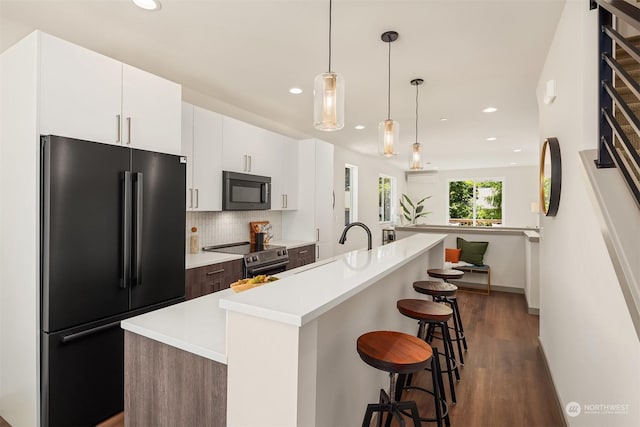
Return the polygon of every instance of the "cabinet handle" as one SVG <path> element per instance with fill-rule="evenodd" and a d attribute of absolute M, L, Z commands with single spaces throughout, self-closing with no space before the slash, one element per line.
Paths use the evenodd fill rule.
<path fill-rule="evenodd" d="M 248 171 L 251 172 L 252 168 L 252 157 L 250 154 L 248 157 Z"/>
<path fill-rule="evenodd" d="M 247 169 L 248 161 L 247 157 L 249 156 L 245 155 L 244 156 L 244 162 L 243 171 L 245 171 L 246 173 Z"/>
<path fill-rule="evenodd" d="M 116 114 L 117 122 L 117 137 L 116 142 L 119 143 L 121 142 L 121 116 L 119 113 L 117 116 Z"/>
<path fill-rule="evenodd" d="M 131 144 L 131 121 L 132 121 L 131 117 L 128 117 L 126 118 L 127 122 L 127 129 L 128 135 L 127 144 Z"/>
<path fill-rule="evenodd" d="M 288 208 L 288 195 L 286 194 L 284 195 L 285 199 L 285 206 L 283 207 Z"/>
<path fill-rule="evenodd" d="M 299 251 L 299 255 L 305 254 L 308 253 L 308 250 L 302 250 L 304 251 Z"/>
<path fill-rule="evenodd" d="M 318 227 L 316 230 L 316 242 L 319 242 L 320 238 L 320 231 Z"/>
<path fill-rule="evenodd" d="M 207 272 L 206 275 L 209 276 L 216 274 L 223 273 L 225 271 L 223 267 L 222 269 L 214 270 L 216 271 Z"/>
<path fill-rule="evenodd" d="M 316 245 L 316 259 L 319 259 L 320 255 L 319 245 Z"/>
<path fill-rule="evenodd" d="M 286 195 L 282 194 L 282 208 L 285 208 L 286 207 L 285 202 L 285 196 Z"/>
<path fill-rule="evenodd" d="M 199 189 L 195 189 L 196 200 L 195 204 L 195 208 L 199 208 Z"/>
<path fill-rule="evenodd" d="M 193 208 L 193 188 L 190 188 L 189 191 L 189 208 Z"/>

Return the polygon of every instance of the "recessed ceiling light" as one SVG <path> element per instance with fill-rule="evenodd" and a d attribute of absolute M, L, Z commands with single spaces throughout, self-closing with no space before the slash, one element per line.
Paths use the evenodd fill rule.
<path fill-rule="evenodd" d="M 513 166 L 516 165 L 518 164 L 515 162 L 512 162 L 509 164 Z"/>
<path fill-rule="evenodd" d="M 513 152 L 518 153 L 522 151 L 521 149 L 514 149 Z"/>
<path fill-rule="evenodd" d="M 157 0 L 133 0 L 134 3 L 139 7 L 143 9 L 152 11 L 154 10 L 158 10 L 162 7 L 161 6 L 160 2 Z"/>
<path fill-rule="evenodd" d="M 302 89 L 296 87 L 292 87 L 294 88 L 289 89 L 289 93 L 294 94 L 301 94 L 303 92 Z"/>
<path fill-rule="evenodd" d="M 365 129 L 365 126 L 363 125 L 356 125 L 355 128 L 356 130 L 360 130 Z"/>
<path fill-rule="evenodd" d="M 497 108 L 495 107 L 488 107 L 484 109 L 483 108 L 482 112 L 487 113 L 492 113 L 497 111 Z"/>
<path fill-rule="evenodd" d="M 488 137 L 487 136 L 486 141 L 495 141 L 498 139 L 495 137 Z"/>
<path fill-rule="evenodd" d="M 444 122 L 448 120 L 448 118 L 444 117 L 443 117 L 439 119 L 441 122 Z"/>

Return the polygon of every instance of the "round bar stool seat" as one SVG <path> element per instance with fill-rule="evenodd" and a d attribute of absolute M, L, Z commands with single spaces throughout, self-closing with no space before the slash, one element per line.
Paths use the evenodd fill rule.
<path fill-rule="evenodd" d="M 432 296 L 433 297 L 455 297 L 458 288 L 457 286 L 447 282 L 429 281 L 415 281 L 413 285 L 414 290 L 420 293 Z"/>
<path fill-rule="evenodd" d="M 363 361 L 372 367 L 389 373 L 390 383 L 388 395 L 385 390 L 381 389 L 378 403 L 368 404 L 362 426 L 369 427 L 374 413 L 379 412 L 378 426 L 380 426 L 384 411 L 388 413 L 386 425 L 390 425 L 391 418 L 395 416 L 404 427 L 403 413 L 411 417 L 415 427 L 421 427 L 421 420 L 415 401 L 397 401 L 395 397 L 399 394 L 396 388 L 396 375 L 402 376 L 419 372 L 432 362 L 433 351 L 427 343 L 420 339 L 411 335 L 392 331 L 374 331 L 361 335 L 357 340 L 357 351 Z"/>
<path fill-rule="evenodd" d="M 451 280 L 456 280 L 461 278 L 464 276 L 464 272 L 459 270 L 451 269 L 428 269 L 427 272 L 429 276 L 442 279 L 446 281 Z"/>
<path fill-rule="evenodd" d="M 440 353 L 446 362 L 446 370 L 442 369 L 442 373 L 447 373 L 452 402 L 456 403 L 455 387 L 453 379 L 454 373 L 457 381 L 461 380 L 454 352 L 452 339 L 449 333 L 448 321 L 453 317 L 453 310 L 448 306 L 437 302 L 420 299 L 402 299 L 397 301 L 397 307 L 400 313 L 408 317 L 418 320 L 419 326 L 417 336 L 426 341 L 432 339 L 434 330 L 439 327 L 444 349 L 444 353 Z"/>
<path fill-rule="evenodd" d="M 427 366 L 432 355 L 432 348 L 422 340 L 409 334 L 391 331 L 373 331 L 360 336 L 357 340 L 357 351 L 363 361 L 375 368 L 387 372 L 405 374 L 418 372 Z"/>

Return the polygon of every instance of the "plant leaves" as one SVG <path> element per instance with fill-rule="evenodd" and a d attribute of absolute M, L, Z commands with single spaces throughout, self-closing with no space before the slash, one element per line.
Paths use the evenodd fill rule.
<path fill-rule="evenodd" d="M 429 215 L 429 214 L 433 212 L 424 212 L 422 213 L 421 213 L 417 215 L 416 214 L 416 218 L 417 218 Z"/>
<path fill-rule="evenodd" d="M 418 202 L 417 205 L 421 205 L 423 202 L 432 197 L 431 195 L 429 196 L 427 196 Z"/>
<path fill-rule="evenodd" d="M 408 196 L 406 194 L 402 194 L 402 196 L 407 202 L 411 207 L 413 209 L 415 209 L 415 206 Z"/>
<path fill-rule="evenodd" d="M 415 213 L 417 214 L 421 213 L 423 211 L 424 207 L 425 206 L 420 205 L 416 208 Z"/>
<path fill-rule="evenodd" d="M 411 213 L 403 204 L 402 207 L 405 214 L 406 215 L 411 215 Z"/>

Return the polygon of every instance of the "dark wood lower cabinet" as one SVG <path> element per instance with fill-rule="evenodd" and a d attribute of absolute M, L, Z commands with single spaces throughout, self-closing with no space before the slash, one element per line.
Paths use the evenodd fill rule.
<path fill-rule="evenodd" d="M 290 249 L 287 250 L 289 257 L 289 263 L 287 269 L 289 270 L 309 264 L 315 262 L 315 245 L 311 244 L 313 245 L 309 245 Z"/>
<path fill-rule="evenodd" d="M 125 330 L 125 426 L 130 427 L 148 427 L 191 426 L 222 427 L 226 425 L 227 366 L 222 364 L 147 338 Z"/>
<path fill-rule="evenodd" d="M 240 259 L 185 270 L 185 298 L 187 300 L 229 288 L 231 283 L 242 278 L 242 271 L 243 261 Z"/>

